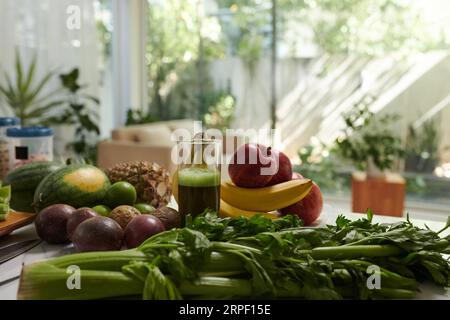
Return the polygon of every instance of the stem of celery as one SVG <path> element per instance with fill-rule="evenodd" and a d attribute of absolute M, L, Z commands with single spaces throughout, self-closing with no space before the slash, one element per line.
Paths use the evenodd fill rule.
<path fill-rule="evenodd" d="M 382 288 L 378 290 L 373 290 L 373 297 L 379 299 L 412 299 L 416 296 L 416 292 L 415 290 L 411 290 L 395 288 Z"/>
<path fill-rule="evenodd" d="M 56 267 L 45 262 L 33 264 L 25 267 L 20 284 L 18 295 L 18 299 L 25 299 L 29 300 L 40 299 L 96 299 L 142 295 L 144 286 L 144 282 L 120 272 L 111 271 L 81 270 L 80 277 L 80 288 L 69 289 L 68 284 L 73 284 L 70 280 L 71 274 L 66 273 L 65 269 Z M 221 277 L 201 277 L 193 281 L 183 281 L 179 287 L 180 291 L 183 296 L 223 296 L 246 297 L 251 296 L 252 292 L 252 286 L 249 280 L 227 278 Z"/>
<path fill-rule="evenodd" d="M 409 278 L 380 267 L 380 273 L 382 286 L 387 287 L 407 289 L 415 290 L 417 287 L 417 283 L 415 279 Z M 367 267 L 374 265 L 373 262 L 358 260 L 345 260 L 340 262 L 346 265 L 358 265 L 362 266 Z"/>
<path fill-rule="evenodd" d="M 416 294 L 416 290 L 411 290 L 395 288 L 381 287 L 383 288 L 377 289 L 369 290 L 369 298 L 376 299 L 410 299 L 414 298 Z M 343 297 L 350 299 L 356 299 L 354 289 L 350 286 L 339 286 L 334 289 Z"/>
<path fill-rule="evenodd" d="M 315 259 L 331 259 L 335 260 L 346 259 L 352 259 L 362 257 L 382 257 L 400 255 L 403 251 L 402 249 L 392 245 L 361 245 L 359 246 L 350 246 L 322 247 L 318 247 L 311 250 L 304 250 L 297 252 L 300 254 L 307 254 L 311 255 Z"/>
<path fill-rule="evenodd" d="M 120 272 L 111 271 L 81 270 L 79 280 L 79 287 L 77 288 L 77 283 L 72 273 L 67 273 L 65 269 L 56 267 L 45 262 L 31 264 L 24 267 L 21 278 L 18 294 L 18 299 L 34 300 L 37 299 L 96 299 L 143 294 L 143 283 L 134 277 L 128 276 Z"/>
<path fill-rule="evenodd" d="M 220 296 L 245 297 L 251 297 L 253 288 L 250 280 L 219 277 L 201 277 L 194 281 L 183 281 L 178 288 L 183 296 L 211 296 L 209 297 Z"/>
<path fill-rule="evenodd" d="M 150 258 L 142 252 L 135 249 L 129 249 L 131 250 L 115 251 L 93 252 L 78 253 L 59 257 L 47 261 L 47 263 L 60 268 L 67 268 L 68 266 L 75 265 L 84 270 L 97 270 L 116 271 L 120 271 L 122 266 L 130 263 L 130 261 L 148 261 Z"/>
<path fill-rule="evenodd" d="M 261 250 L 251 247 L 233 243 L 225 242 L 211 242 L 213 250 L 221 251 L 226 250 L 246 250 L 256 254 L 262 254 Z"/>
<path fill-rule="evenodd" d="M 234 275 L 241 274 L 246 272 L 242 261 L 234 255 L 223 252 L 212 252 L 209 260 L 204 264 L 199 267 L 198 272 L 200 275 L 219 276 L 229 276 Z"/>

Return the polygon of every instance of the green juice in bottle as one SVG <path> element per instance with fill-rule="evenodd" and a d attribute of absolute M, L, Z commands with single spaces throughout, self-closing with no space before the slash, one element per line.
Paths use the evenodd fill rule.
<path fill-rule="evenodd" d="M 214 168 L 200 167 L 187 167 L 178 171 L 178 184 L 179 210 L 180 214 L 185 215 L 190 214 L 194 217 L 202 213 L 207 209 L 211 209 L 218 212 L 220 203 L 220 171 Z"/>

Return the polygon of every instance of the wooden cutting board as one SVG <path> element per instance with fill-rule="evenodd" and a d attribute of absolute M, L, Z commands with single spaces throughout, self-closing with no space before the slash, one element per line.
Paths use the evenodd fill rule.
<path fill-rule="evenodd" d="M 10 234 L 13 231 L 32 222 L 33 222 L 36 217 L 36 214 L 34 213 L 19 212 L 13 211 L 15 212 L 11 212 L 6 220 L 0 222 L 0 237 L 3 236 Z"/>

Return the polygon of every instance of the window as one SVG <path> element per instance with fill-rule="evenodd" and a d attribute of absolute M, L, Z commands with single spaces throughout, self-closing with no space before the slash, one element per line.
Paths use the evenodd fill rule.
<path fill-rule="evenodd" d="M 450 92 L 445 85 L 436 84 L 436 79 L 445 79 L 445 69 L 449 64 L 450 29 L 448 23 L 449 4 L 444 1 L 413 1 L 387 0 L 382 2 L 362 1 L 209 0 L 201 1 L 149 0 L 146 56 L 149 107 L 129 115 L 129 123 L 135 123 L 188 117 L 210 121 L 209 125 L 232 126 L 242 128 L 268 128 L 274 119 L 283 139 L 281 148 L 300 165 L 297 169 L 315 178 L 328 193 L 349 194 L 350 174 L 356 167 L 365 168 L 366 163 L 355 164 L 336 155 L 336 142 L 345 128 L 345 115 L 355 110 L 368 108 L 377 118 L 395 114 L 399 117 L 388 126 L 399 140 L 399 146 L 404 152 L 402 156 L 395 156 L 392 169 L 401 171 L 408 181 L 408 196 L 411 200 L 446 202 L 450 181 L 444 176 L 450 176 L 448 150 L 450 139 L 445 124 L 450 114 L 448 96 Z M 271 107 L 275 103 L 277 116 L 272 120 Z M 276 53 L 276 60 L 272 59 L 273 49 Z"/>

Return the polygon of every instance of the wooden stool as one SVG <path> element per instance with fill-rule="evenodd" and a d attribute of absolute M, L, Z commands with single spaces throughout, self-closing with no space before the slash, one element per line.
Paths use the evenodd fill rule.
<path fill-rule="evenodd" d="M 405 196 L 405 180 L 401 175 L 394 173 L 387 173 L 384 178 L 368 178 L 365 172 L 354 172 L 352 175 L 352 208 L 353 212 L 365 213 L 370 208 L 375 214 L 402 217 L 403 215 Z"/>

